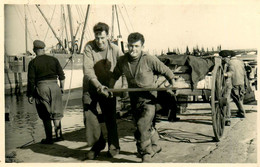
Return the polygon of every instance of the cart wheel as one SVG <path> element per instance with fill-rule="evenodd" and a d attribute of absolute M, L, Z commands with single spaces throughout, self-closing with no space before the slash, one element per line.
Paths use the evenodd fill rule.
<path fill-rule="evenodd" d="M 212 75 L 212 82 L 211 97 L 212 117 L 213 129 L 216 141 L 220 141 L 221 137 L 223 136 L 225 124 L 226 106 L 226 98 L 224 97 L 225 91 L 225 80 L 222 68 L 220 65 L 214 69 Z"/>

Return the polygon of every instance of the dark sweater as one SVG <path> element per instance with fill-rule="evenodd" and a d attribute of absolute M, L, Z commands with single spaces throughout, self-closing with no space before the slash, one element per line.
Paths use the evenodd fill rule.
<path fill-rule="evenodd" d="M 47 80 L 57 80 L 57 78 L 60 80 L 64 80 L 65 78 L 65 76 L 62 68 L 58 60 L 54 57 L 46 55 L 45 55 L 38 56 L 37 57 L 30 61 L 28 68 L 28 75 L 27 92 L 27 96 L 33 96 L 35 87 L 36 87 L 38 81 Z"/>

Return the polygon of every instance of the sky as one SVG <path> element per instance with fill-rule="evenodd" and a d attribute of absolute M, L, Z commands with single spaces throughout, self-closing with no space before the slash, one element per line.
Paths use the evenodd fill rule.
<path fill-rule="evenodd" d="M 176 3 L 165 3 L 163 0 L 162 3 L 117 3 L 119 17 L 120 29 L 124 41 L 126 41 L 128 35 L 132 32 L 139 32 L 143 34 L 145 38 L 145 50 L 149 50 L 152 53 L 159 53 L 163 50 L 172 50 L 178 48 L 184 53 L 187 45 L 191 49 L 196 46 L 201 47 L 212 49 L 216 49 L 219 44 L 224 49 L 241 49 L 258 48 L 260 33 L 259 34 L 260 17 L 259 2 L 250 1 L 237 1 L 238 3 L 230 3 L 233 1 L 226 1 L 226 3 L 199 3 Z M 4 24 L 5 30 L 5 51 L 10 54 L 16 54 L 16 52 L 22 52 L 25 50 L 24 11 L 24 4 L 19 5 L 5 5 L 5 20 Z M 38 9 L 33 4 L 29 4 L 27 11 L 29 35 L 28 40 L 28 47 L 30 51 L 32 47 L 32 41 L 39 38 L 47 43 L 47 46 L 55 46 L 57 41 L 53 34 L 40 14 Z M 87 24 L 87 28 L 84 43 L 93 39 L 92 27 L 98 22 L 106 22 L 111 28 L 112 22 L 112 4 L 94 4 L 90 5 L 90 11 Z M 61 6 L 57 4 L 49 5 L 42 4 L 40 7 L 48 19 L 58 35 L 61 36 L 61 30 L 64 25 L 61 20 Z M 80 24 L 79 32 L 77 38 L 80 37 L 81 32 L 87 7 L 86 3 L 84 4 L 71 4 L 73 20 L 73 29 L 75 34 L 77 28 Z M 115 35 L 118 35 L 117 22 L 114 21 Z M 67 7 L 65 4 L 65 15 L 67 11 Z M 69 29 L 68 23 L 66 28 Z"/>

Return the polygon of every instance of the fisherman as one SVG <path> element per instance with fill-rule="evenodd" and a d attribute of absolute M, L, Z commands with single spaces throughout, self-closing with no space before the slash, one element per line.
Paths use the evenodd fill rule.
<path fill-rule="evenodd" d="M 143 51 L 144 46 L 143 45 L 145 41 L 144 36 L 137 32 L 135 33 L 131 33 L 128 37 L 128 48 L 129 52 L 119 59 L 117 64 L 113 72 L 113 77 L 110 81 L 110 87 L 112 88 L 114 84 L 123 73 L 127 80 L 129 88 L 155 88 L 156 86 L 155 82 L 156 74 L 160 74 L 166 77 L 170 84 L 174 84 L 174 77 L 173 72 L 158 59 L 154 56 L 149 55 Z M 152 162 L 155 158 L 155 154 L 160 152 L 161 148 L 158 144 L 159 135 L 155 128 L 152 126 L 155 113 L 155 101 L 157 94 L 156 90 L 149 92 L 129 92 L 131 106 L 133 117 L 134 122 L 136 126 L 136 130 L 134 134 L 136 141 L 137 151 L 142 158 L 142 162 Z"/>
<path fill-rule="evenodd" d="M 230 103 L 231 99 L 229 98 L 232 98 L 238 109 L 237 116 L 241 118 L 245 118 L 245 111 L 243 107 L 243 100 L 245 92 L 248 86 L 247 83 L 247 78 L 245 69 L 244 64 L 241 60 L 237 59 L 236 54 L 234 51 L 230 51 L 224 50 L 219 53 L 220 56 L 224 57 L 224 60 L 226 63 L 227 72 L 224 74 L 226 77 L 226 82 L 227 88 L 226 92 L 227 104 L 227 116 L 225 124 L 225 125 L 230 127 L 231 123 L 230 116 L 231 118 Z"/>
<path fill-rule="evenodd" d="M 117 129 L 116 118 L 116 97 L 109 97 L 109 92 L 107 91 L 107 87 L 118 58 L 123 55 L 122 51 L 115 45 L 109 41 L 108 37 L 109 33 L 109 28 L 107 24 L 99 22 L 93 28 L 95 39 L 87 43 L 84 50 L 83 63 L 83 71 L 84 75 L 83 82 L 83 99 L 84 118 L 84 122 L 86 129 L 86 137 L 88 145 L 93 147 L 91 149 L 87 154 L 87 159 L 95 159 L 99 155 L 100 151 L 104 149 L 106 145 L 106 141 L 103 133 L 101 129 L 100 124 L 104 121 L 106 125 L 108 138 L 108 150 L 107 154 L 109 157 L 113 157 L 118 154 L 120 149 L 119 145 L 119 141 Z M 100 115 L 97 109 L 97 104 L 98 102 L 102 112 Z"/>
<path fill-rule="evenodd" d="M 41 142 L 43 144 L 53 144 L 54 140 L 52 138 L 52 128 L 51 119 L 54 124 L 56 137 L 55 141 L 59 141 L 64 140 L 62 135 L 61 122 L 61 118 L 63 117 L 62 96 L 64 89 L 64 84 L 65 76 L 62 68 L 59 62 L 55 57 L 46 55 L 44 50 L 45 46 L 44 42 L 36 39 L 33 43 L 33 50 L 36 54 L 36 58 L 30 61 L 28 68 L 28 77 L 27 94 L 29 103 L 32 104 L 34 99 L 35 99 L 36 108 L 39 116 L 42 119 L 46 135 L 46 139 L 42 139 Z M 57 77 L 59 80 L 59 86 L 57 81 Z"/>

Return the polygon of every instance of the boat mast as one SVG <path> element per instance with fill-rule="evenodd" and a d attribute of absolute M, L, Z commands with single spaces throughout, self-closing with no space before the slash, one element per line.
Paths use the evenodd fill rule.
<path fill-rule="evenodd" d="M 112 5 L 112 22 L 111 35 L 111 40 L 113 40 L 114 36 L 114 5 Z"/>
<path fill-rule="evenodd" d="M 25 21 L 25 50 L 26 48 L 25 53 L 29 52 L 28 51 L 28 47 L 27 34 L 27 18 L 26 9 L 26 5 L 24 5 Z"/>
<path fill-rule="evenodd" d="M 118 27 L 119 35 L 117 37 L 118 45 L 122 52 L 124 53 L 125 52 L 124 49 L 124 45 L 122 39 L 122 35 L 121 34 L 119 21 L 117 9 L 117 5 L 115 5 L 115 10 L 117 18 Z"/>
<path fill-rule="evenodd" d="M 115 5 L 115 9 L 117 18 L 118 28 L 119 34 L 118 38 L 122 38 L 122 35 L 121 34 L 119 21 L 117 9 L 117 5 Z"/>
<path fill-rule="evenodd" d="M 60 45 L 61 45 L 63 49 L 65 49 L 62 42 L 57 36 L 53 28 L 52 27 L 43 13 L 40 8 L 39 5 L 36 5 L 36 6 L 45 20 L 52 31 L 54 35 L 58 41 Z"/>
<path fill-rule="evenodd" d="M 90 5 L 88 5 L 86 14 L 85 19 L 85 20 L 82 33 L 81 38 L 80 44 L 78 52 L 79 54 L 81 51 L 82 45 L 85 31 L 87 23 L 89 11 L 90 9 Z"/>
<path fill-rule="evenodd" d="M 68 52 L 69 54 L 69 48 L 68 50 L 69 45 L 68 40 L 68 34 L 67 30 L 66 21 L 65 14 L 64 5 L 62 5 L 62 9 L 63 13 L 64 24 L 66 36 L 66 40 L 67 48 L 66 49 Z M 64 49 L 65 49 L 65 48 L 64 47 Z"/>
<path fill-rule="evenodd" d="M 74 52 L 74 48 L 75 40 L 73 34 L 72 19 L 71 14 L 71 10 L 70 5 L 67 5 L 69 18 L 70 27 L 71 39 L 71 50 L 73 54 Z"/>

